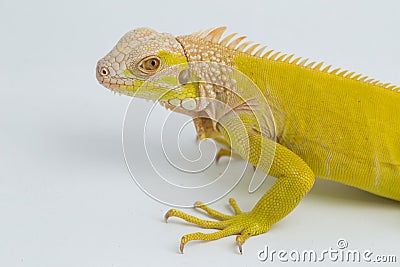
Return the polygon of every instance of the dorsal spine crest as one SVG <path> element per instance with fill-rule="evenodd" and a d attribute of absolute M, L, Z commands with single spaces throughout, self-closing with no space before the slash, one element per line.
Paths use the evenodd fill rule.
<path fill-rule="evenodd" d="M 227 29 L 226 25 L 221 27 L 212 28 L 194 33 L 193 36 L 204 39 L 209 41 L 226 47 L 226 48 L 260 58 L 291 64 L 317 71 L 334 75 L 345 78 L 354 80 L 375 86 L 378 86 L 388 90 L 400 92 L 400 87 L 393 85 L 390 83 L 383 83 L 378 80 L 369 77 L 361 74 L 356 74 L 347 70 L 343 70 L 340 68 L 331 69 L 332 65 L 324 66 L 325 62 L 318 62 L 320 63 L 312 62 L 307 64 L 308 58 L 303 59 L 302 57 L 298 57 L 293 60 L 294 54 L 287 56 L 287 54 L 281 54 L 281 52 L 273 50 L 264 51 L 268 46 L 263 46 L 257 50 L 260 45 L 259 43 L 252 44 L 252 42 L 242 42 L 248 37 L 244 36 L 241 36 L 234 38 L 238 33 L 232 33 L 225 36 L 221 41 L 221 38 Z"/>

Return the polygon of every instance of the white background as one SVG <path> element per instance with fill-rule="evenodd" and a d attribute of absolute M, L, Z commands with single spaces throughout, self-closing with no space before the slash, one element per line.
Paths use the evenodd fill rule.
<path fill-rule="evenodd" d="M 400 6 L 398 1 L 222 1 L 38 1 L 0 1 L 0 266 L 223 266 L 251 266 L 271 264 L 258 262 L 257 252 L 268 245 L 270 249 L 300 250 L 336 248 L 337 238 L 346 238 L 350 249 L 369 249 L 378 254 L 395 254 L 399 262 L 400 215 L 399 204 L 343 185 L 319 180 L 297 209 L 265 234 L 250 238 L 244 246 L 244 255 L 238 253 L 233 237 L 211 242 L 195 242 L 187 244 L 184 255 L 179 253 L 180 236 L 200 229 L 172 218 L 168 224 L 163 223 L 163 215 L 170 208 L 146 196 L 132 180 L 125 165 L 121 145 L 121 131 L 124 113 L 131 98 L 124 96 L 116 96 L 96 83 L 94 70 L 97 60 L 108 52 L 123 34 L 130 29 L 145 26 L 179 35 L 214 26 L 227 25 L 230 30 L 248 35 L 250 39 L 280 50 L 318 60 L 363 73 L 396 84 L 400 84 Z M 244 180 L 228 197 L 235 197 L 244 210 L 250 209 L 271 183 L 271 179 L 254 195 L 247 194 L 248 181 Z M 225 198 L 211 206 L 230 213 Z"/>

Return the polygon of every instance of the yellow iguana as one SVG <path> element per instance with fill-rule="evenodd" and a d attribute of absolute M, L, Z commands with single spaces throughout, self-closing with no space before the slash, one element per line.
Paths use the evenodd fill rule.
<path fill-rule="evenodd" d="M 248 237 L 263 233 L 293 210 L 312 187 L 316 176 L 359 188 L 377 195 L 400 201 L 400 114 L 398 110 L 400 103 L 400 88 L 347 70 L 334 69 L 321 63 L 315 63 L 271 50 L 264 53 L 265 47 L 243 41 L 244 36 L 236 37 L 232 34 L 223 37 L 226 28 L 222 27 L 178 37 L 146 28 L 136 29 L 125 34 L 110 53 L 98 61 L 96 75 L 99 83 L 112 90 L 127 95 L 160 101 L 164 105 L 193 117 L 199 138 L 212 138 L 228 147 L 217 155 L 237 154 L 261 170 L 277 178 L 275 183 L 249 212 L 242 212 L 234 200 L 230 199 L 235 215 L 225 215 L 198 202 L 195 206 L 204 210 L 215 220 L 202 220 L 173 208 L 166 213 L 165 218 L 176 216 L 201 227 L 219 229 L 213 233 L 194 233 L 182 236 L 180 250 L 190 240 L 214 240 L 230 235 L 237 235 L 236 241 L 241 253 L 243 244 Z M 268 138 L 252 114 L 243 109 L 236 110 L 237 118 L 221 115 L 216 122 L 209 118 L 196 118 L 197 114 L 211 109 L 211 103 L 197 100 L 201 98 L 217 100 L 232 107 L 232 91 L 222 86 L 208 86 L 201 83 L 186 83 L 188 74 L 172 73 L 139 91 L 137 90 L 149 79 L 173 66 L 193 62 L 207 62 L 216 63 L 235 69 L 248 76 L 260 90 L 270 106 L 276 122 L 276 142 Z M 229 80 L 230 76 L 217 68 L 210 71 L 211 79 Z M 171 83 L 181 84 L 178 89 L 171 89 Z M 236 130 L 239 125 L 245 129 L 245 133 Z M 275 153 L 271 155 L 271 146 Z"/>

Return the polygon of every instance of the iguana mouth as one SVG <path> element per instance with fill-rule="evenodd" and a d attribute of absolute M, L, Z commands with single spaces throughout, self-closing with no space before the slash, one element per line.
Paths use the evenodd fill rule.
<path fill-rule="evenodd" d="M 161 106 L 167 109 L 172 110 L 190 115 L 197 110 L 200 104 L 198 99 L 190 98 L 184 99 L 158 100 Z M 133 85 L 128 85 L 124 84 L 112 83 L 107 81 L 103 81 L 106 79 L 99 79 L 99 82 L 104 86 L 112 91 L 112 92 L 125 95 L 134 96 L 135 92 L 133 90 Z M 131 87 L 130 90 L 123 90 L 124 85 L 126 87 Z M 149 99 L 155 102 L 156 100 Z"/>
<path fill-rule="evenodd" d="M 101 76 L 97 71 L 96 73 L 96 77 L 99 83 L 101 84 L 115 93 L 123 94 L 131 96 L 135 95 L 134 94 L 134 87 L 133 83 L 131 79 L 124 79 L 108 78 Z"/>
<path fill-rule="evenodd" d="M 129 90 L 125 90 L 121 87 L 123 86 L 127 87 L 127 85 L 115 84 L 117 83 L 100 82 L 100 83 L 108 89 L 110 89 L 110 91 L 114 92 L 114 94 L 118 93 L 119 95 L 124 94 L 122 95 L 134 96 L 135 92 L 133 90 L 133 85 L 130 85 L 131 89 L 130 87 Z"/>

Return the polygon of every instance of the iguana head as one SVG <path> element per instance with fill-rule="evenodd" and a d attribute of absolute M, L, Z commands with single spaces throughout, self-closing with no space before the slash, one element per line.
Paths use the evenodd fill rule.
<path fill-rule="evenodd" d="M 99 82 L 104 86 L 116 92 L 127 95 L 166 102 L 171 101 L 176 104 L 181 102 L 189 97 L 194 99 L 197 95 L 197 88 L 194 86 L 183 86 L 178 87 L 179 81 L 179 71 L 170 67 L 187 63 L 187 59 L 180 44 L 173 35 L 166 33 L 160 33 L 148 28 L 140 28 L 128 32 L 123 36 L 112 50 L 97 63 L 96 76 Z"/>
<path fill-rule="evenodd" d="M 112 50 L 97 63 L 96 76 L 101 84 L 115 92 L 131 96 L 160 101 L 162 105 L 175 111 L 189 115 L 193 117 L 199 137 L 213 136 L 217 121 L 233 108 L 243 111 L 248 111 L 251 105 L 255 108 L 254 99 L 263 99 L 262 94 L 251 82 L 249 78 L 245 77 L 241 72 L 235 71 L 236 63 L 248 60 L 252 56 L 260 58 L 265 46 L 253 53 L 259 45 L 255 44 L 246 49 L 250 42 L 239 43 L 246 37 L 242 36 L 235 38 L 235 32 L 221 39 L 227 27 L 220 27 L 182 36 L 175 37 L 167 33 L 160 33 L 148 28 L 141 28 L 130 31 L 123 36 Z M 236 56 L 240 56 L 238 61 Z"/>

